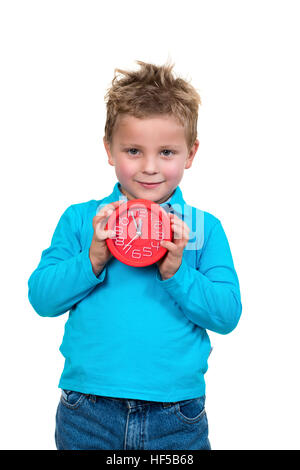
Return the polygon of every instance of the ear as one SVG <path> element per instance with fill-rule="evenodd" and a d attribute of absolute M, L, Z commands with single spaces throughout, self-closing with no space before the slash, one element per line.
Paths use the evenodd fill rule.
<path fill-rule="evenodd" d="M 200 143 L 198 139 L 196 139 L 196 140 L 189 152 L 189 153 L 186 159 L 185 168 L 186 169 L 190 168 L 192 166 L 193 160 L 198 149 Z"/>
<path fill-rule="evenodd" d="M 111 148 L 109 143 L 105 140 L 105 137 L 103 137 L 103 140 L 104 146 L 108 156 L 108 163 L 113 166 L 115 165 L 113 157 L 111 152 Z"/>

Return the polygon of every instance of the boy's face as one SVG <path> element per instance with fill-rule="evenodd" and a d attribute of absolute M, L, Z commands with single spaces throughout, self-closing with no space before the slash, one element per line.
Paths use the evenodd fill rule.
<path fill-rule="evenodd" d="M 108 157 L 109 165 L 115 166 L 116 177 L 120 183 L 122 192 L 129 200 L 142 198 L 158 203 L 166 201 L 172 194 L 183 177 L 184 169 L 190 168 L 200 142 L 196 140 L 191 150 L 188 150 L 183 127 L 174 118 L 167 115 L 139 119 L 129 115 L 119 115 L 114 129 L 112 147 L 103 138 Z"/>

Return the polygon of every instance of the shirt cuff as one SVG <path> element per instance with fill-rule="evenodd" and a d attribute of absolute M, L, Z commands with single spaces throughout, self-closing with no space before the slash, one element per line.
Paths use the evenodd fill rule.
<path fill-rule="evenodd" d="M 106 267 L 104 267 L 100 274 L 99 273 L 98 278 L 93 271 L 91 262 L 89 256 L 89 247 L 81 252 L 84 271 L 90 283 L 95 286 L 103 281 L 106 275 Z"/>
<path fill-rule="evenodd" d="M 164 280 L 162 280 L 162 278 L 160 274 L 159 270 L 157 267 L 156 278 L 157 282 L 164 288 L 169 289 L 173 289 L 179 285 L 182 285 L 184 280 L 185 275 L 188 268 L 189 268 L 184 258 L 185 257 L 182 257 L 182 261 L 180 266 L 176 272 L 171 278 Z"/>

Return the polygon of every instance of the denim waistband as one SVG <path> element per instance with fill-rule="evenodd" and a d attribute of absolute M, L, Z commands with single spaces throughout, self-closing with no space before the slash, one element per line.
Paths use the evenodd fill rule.
<path fill-rule="evenodd" d="M 91 401 L 96 401 L 98 397 L 99 398 L 102 398 L 115 401 L 123 402 L 128 408 L 129 409 L 133 409 L 144 406 L 153 405 L 162 405 L 164 409 L 173 405 L 177 402 L 165 402 L 151 401 L 135 399 L 130 399 L 114 397 L 102 396 L 93 395 L 89 394 L 88 396 Z"/>

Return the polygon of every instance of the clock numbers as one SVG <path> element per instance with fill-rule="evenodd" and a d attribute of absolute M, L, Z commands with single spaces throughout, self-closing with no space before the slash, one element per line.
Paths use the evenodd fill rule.
<path fill-rule="evenodd" d="M 131 253 L 132 258 L 139 259 L 140 259 L 142 255 L 140 251 L 140 249 L 134 249 Z"/>
<path fill-rule="evenodd" d="M 127 226 L 129 223 L 129 219 L 126 217 L 121 217 L 120 222 L 121 224 Z"/>
<path fill-rule="evenodd" d="M 141 209 L 138 209 L 139 217 L 147 217 L 147 209 L 143 208 L 139 208 Z"/>
<path fill-rule="evenodd" d="M 120 234 L 123 234 L 123 227 L 122 227 L 119 225 L 115 225 L 115 229 L 116 235 L 118 238 Z"/>
<path fill-rule="evenodd" d="M 121 236 L 119 236 L 123 234 L 123 229 L 120 225 L 116 225 L 114 231 L 115 229 L 116 235 L 115 244 L 118 246 L 123 246 L 124 244 L 125 238 Z"/>
<path fill-rule="evenodd" d="M 154 228 L 158 229 L 162 227 L 162 222 L 160 221 L 156 221 L 153 226 L 154 226 Z"/>
<path fill-rule="evenodd" d="M 150 247 L 144 246 L 143 249 L 143 256 L 152 256 L 152 251 Z"/>
<path fill-rule="evenodd" d="M 127 246 L 126 244 L 124 248 L 123 246 L 123 249 L 126 255 L 128 253 L 132 247 L 131 245 L 127 244 Z"/>
<path fill-rule="evenodd" d="M 161 221 L 157 221 L 153 223 L 154 233 L 154 238 L 158 240 L 163 240 L 164 236 L 164 233 L 162 229 L 162 225 L 163 225 Z"/>
<path fill-rule="evenodd" d="M 159 240 L 163 240 L 164 238 L 164 232 L 162 231 L 160 232 L 156 232 L 156 238 Z"/>
<path fill-rule="evenodd" d="M 159 255 L 161 248 L 160 241 L 165 238 L 165 233 L 168 228 L 163 222 L 162 214 L 158 211 L 153 211 L 146 207 L 139 207 L 135 206 L 127 211 L 120 214 L 115 221 L 114 230 L 116 234 L 113 243 L 122 257 L 127 256 L 127 258 L 132 260 L 132 265 L 138 265 L 138 263 L 148 260 L 148 265 L 151 258 Z"/>
<path fill-rule="evenodd" d="M 142 251 L 142 253 L 140 249 L 134 249 L 131 253 L 132 258 L 139 259 L 143 256 L 150 257 L 153 255 L 151 248 L 147 246 L 144 246 Z"/>
<path fill-rule="evenodd" d="M 128 202 L 124 205 L 117 208 L 115 215 L 109 218 L 107 224 L 108 229 L 115 231 L 115 236 L 106 239 L 107 245 L 112 254 L 120 261 L 130 266 L 138 267 L 149 266 L 155 263 L 165 255 L 167 250 L 160 244 L 162 240 L 172 240 L 172 233 L 171 226 L 168 214 L 157 204 L 152 201 L 141 199 L 137 199 Z"/>
<path fill-rule="evenodd" d="M 151 246 L 152 248 L 156 248 L 156 250 L 159 250 L 160 246 L 160 244 L 159 243 L 155 244 L 152 240 L 151 242 Z"/>
<path fill-rule="evenodd" d="M 117 237 L 115 240 L 115 244 L 118 246 L 123 246 L 124 244 L 125 239 L 122 237 Z"/>

